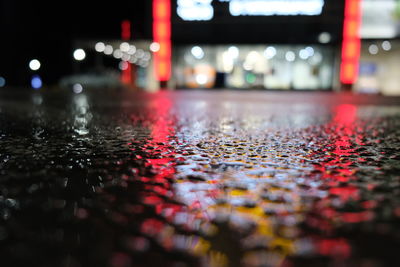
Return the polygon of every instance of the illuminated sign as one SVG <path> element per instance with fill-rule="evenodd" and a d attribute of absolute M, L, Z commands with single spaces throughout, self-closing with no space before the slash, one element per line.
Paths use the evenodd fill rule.
<path fill-rule="evenodd" d="M 362 38 L 369 38 L 373 39 L 382 38 L 394 38 L 400 35 L 400 1 L 392 0 L 364 0 L 361 2 L 362 16 L 361 32 L 360 33 Z"/>
<path fill-rule="evenodd" d="M 361 13 L 361 0 L 345 0 L 345 13 L 343 29 L 343 34 L 342 53 L 341 57 L 340 78 L 341 83 L 346 84 L 353 84 L 357 81 L 359 64 L 361 43 L 360 38 Z"/>
<path fill-rule="evenodd" d="M 284 15 L 308 15 L 306 16 L 321 15 L 324 4 L 324 0 L 229 0 L 229 10 L 232 16 L 261 16 Z"/>
<path fill-rule="evenodd" d="M 153 41 L 155 45 L 158 49 L 154 53 L 154 61 L 155 73 L 158 80 L 164 82 L 169 80 L 171 75 L 171 9 L 170 0 L 153 0 Z"/>
<path fill-rule="evenodd" d="M 225 2 L 229 3 L 229 11 L 232 16 L 271 16 L 275 15 L 292 16 L 299 15 L 310 16 L 321 15 L 324 4 L 324 0 L 218 0 L 221 2 Z M 177 0 L 177 13 L 183 20 L 192 21 L 203 21 L 212 20 L 214 13 L 213 5 L 211 4 L 212 0 Z"/>
<path fill-rule="evenodd" d="M 177 13 L 183 20 L 192 21 L 205 21 L 210 20 L 212 19 L 214 14 L 214 10 L 211 4 L 212 0 L 178 0 L 177 3 Z"/>

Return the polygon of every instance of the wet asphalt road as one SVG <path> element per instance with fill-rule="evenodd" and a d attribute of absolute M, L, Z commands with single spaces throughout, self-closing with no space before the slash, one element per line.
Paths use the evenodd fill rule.
<path fill-rule="evenodd" d="M 123 90 L 88 90 L 80 94 L 56 91 L 39 92 L 3 90 L 0 94 L 0 266 L 81 267 L 180 266 L 400 266 L 400 99 L 327 93 L 251 92 L 222 91 L 218 92 L 163 92 L 155 94 L 141 94 Z"/>

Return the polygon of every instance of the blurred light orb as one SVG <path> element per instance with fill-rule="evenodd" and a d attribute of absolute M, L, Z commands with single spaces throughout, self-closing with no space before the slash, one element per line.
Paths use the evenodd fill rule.
<path fill-rule="evenodd" d="M 327 44 L 328 43 L 331 41 L 331 34 L 327 32 L 324 32 L 320 33 L 318 37 L 318 41 L 323 44 Z"/>
<path fill-rule="evenodd" d="M 124 52 L 128 52 L 130 48 L 130 47 L 129 43 L 125 42 L 122 42 L 120 45 L 120 50 Z"/>
<path fill-rule="evenodd" d="M 78 49 L 77 49 L 73 52 L 73 56 L 75 60 L 80 61 L 84 60 L 86 56 L 86 54 L 84 50 L 80 48 Z"/>
<path fill-rule="evenodd" d="M 41 63 L 38 61 L 40 60 L 34 59 L 30 61 L 29 64 L 29 68 L 34 71 L 39 70 L 41 66 Z"/>
<path fill-rule="evenodd" d="M 148 60 L 150 60 L 151 56 L 152 55 L 148 52 L 144 52 L 144 54 L 143 59 L 147 61 Z"/>
<path fill-rule="evenodd" d="M 257 61 L 260 56 L 258 52 L 256 51 L 251 51 L 247 56 L 246 60 L 247 60 L 251 63 L 253 63 Z"/>
<path fill-rule="evenodd" d="M 207 75 L 203 74 L 199 74 L 197 75 L 196 76 L 196 82 L 200 85 L 205 85 L 207 83 L 208 79 Z"/>
<path fill-rule="evenodd" d="M 228 49 L 228 54 L 234 59 L 238 58 L 239 56 L 239 49 L 235 46 L 230 46 Z"/>
<path fill-rule="evenodd" d="M 123 54 L 121 50 L 117 49 L 113 52 L 113 57 L 117 59 L 121 58 Z"/>
<path fill-rule="evenodd" d="M 73 89 L 72 87 L 74 93 L 77 94 L 81 93 L 83 90 L 83 86 L 81 84 L 77 83 L 73 85 Z"/>
<path fill-rule="evenodd" d="M 204 52 L 202 48 L 198 46 L 194 46 L 193 48 L 192 46 L 191 53 L 196 59 L 202 59 L 204 56 Z"/>
<path fill-rule="evenodd" d="M 305 60 L 310 56 L 309 52 L 305 49 L 301 49 L 299 52 L 299 57 L 304 60 Z"/>
<path fill-rule="evenodd" d="M 309 46 L 304 49 L 308 52 L 309 57 L 312 57 L 313 56 L 315 52 L 313 48 Z"/>
<path fill-rule="evenodd" d="M 382 44 L 382 49 L 386 51 L 392 50 L 391 49 L 392 47 L 390 41 L 386 40 L 387 41 L 383 41 Z"/>
<path fill-rule="evenodd" d="M 147 68 L 149 64 L 147 61 L 143 61 L 142 63 L 141 61 L 140 67 L 145 68 Z"/>
<path fill-rule="evenodd" d="M 129 61 L 129 62 L 134 64 L 137 63 L 138 59 L 135 57 L 131 57 Z"/>
<path fill-rule="evenodd" d="M 144 51 L 142 49 L 138 49 L 135 55 L 137 58 L 142 58 L 144 55 Z"/>
<path fill-rule="evenodd" d="M 292 51 L 287 51 L 285 55 L 285 59 L 289 62 L 293 62 L 294 61 L 296 57 L 294 52 Z"/>
<path fill-rule="evenodd" d="M 98 52 L 104 52 L 105 48 L 105 44 L 103 42 L 99 42 L 95 44 L 95 50 Z"/>
<path fill-rule="evenodd" d="M 4 77 L 0 76 L 0 88 L 5 86 L 6 85 L 6 81 Z"/>
<path fill-rule="evenodd" d="M 35 94 L 32 96 L 32 100 L 33 104 L 37 105 L 41 105 L 43 102 L 43 97 L 40 95 Z"/>
<path fill-rule="evenodd" d="M 160 44 L 157 42 L 153 42 L 149 45 L 151 46 L 149 47 L 151 52 L 155 53 L 159 51 L 160 49 Z"/>
<path fill-rule="evenodd" d="M 379 51 L 379 49 L 377 45 L 375 44 L 371 44 L 368 49 L 369 53 L 373 55 L 376 55 Z"/>
<path fill-rule="evenodd" d="M 32 88 L 36 89 L 40 89 L 42 86 L 42 81 L 39 75 L 33 75 L 31 80 L 31 84 Z"/>
<path fill-rule="evenodd" d="M 253 64 L 252 64 L 247 61 L 246 60 L 243 64 L 243 68 L 247 71 L 252 71 L 253 69 Z"/>
<path fill-rule="evenodd" d="M 128 69 L 128 65 L 129 63 L 125 61 L 121 61 L 119 64 L 119 69 L 122 70 L 127 70 Z"/>
<path fill-rule="evenodd" d="M 130 45 L 129 49 L 127 53 L 130 55 L 133 55 L 136 51 L 136 47 L 134 45 Z"/>
<path fill-rule="evenodd" d="M 321 63 L 323 59 L 323 57 L 321 53 L 317 52 L 310 58 L 310 61 L 309 59 L 310 64 L 315 65 L 317 65 Z"/>
<path fill-rule="evenodd" d="M 266 48 L 264 52 L 264 56 L 268 59 L 272 59 L 275 56 L 277 52 L 275 48 L 275 47 L 270 46 Z"/>
<path fill-rule="evenodd" d="M 106 45 L 104 50 L 104 54 L 109 55 L 111 55 L 113 52 L 113 47 L 110 45 Z"/>
<path fill-rule="evenodd" d="M 129 61 L 131 57 L 129 54 L 122 54 L 121 60 L 122 59 L 124 61 Z"/>
<path fill-rule="evenodd" d="M 232 54 L 234 53 L 230 53 L 228 48 L 228 50 L 223 52 L 222 57 L 223 68 L 226 73 L 228 73 L 232 71 L 234 66 L 234 56 Z"/>

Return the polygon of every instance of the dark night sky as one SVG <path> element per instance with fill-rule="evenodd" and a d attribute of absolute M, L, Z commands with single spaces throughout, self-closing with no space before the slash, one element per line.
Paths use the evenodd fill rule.
<path fill-rule="evenodd" d="M 8 84 L 21 85 L 26 85 L 31 74 L 28 68 L 29 59 L 38 58 L 43 65 L 39 72 L 48 83 L 55 83 L 63 74 L 72 73 L 72 60 L 73 40 L 80 39 L 92 39 L 96 40 L 109 39 L 118 39 L 121 33 L 120 24 L 122 20 L 127 19 L 132 20 L 132 39 L 151 39 L 151 0 L 81 1 L 71 0 L 43 1 L 1 0 L 0 11 L 1 48 L 0 75 L 8 78 Z"/>

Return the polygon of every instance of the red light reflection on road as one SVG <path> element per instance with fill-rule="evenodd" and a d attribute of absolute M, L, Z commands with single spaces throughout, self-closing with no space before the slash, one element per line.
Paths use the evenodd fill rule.
<path fill-rule="evenodd" d="M 354 155 L 355 151 L 353 147 L 353 143 L 361 143 L 362 137 L 361 135 L 356 134 L 354 123 L 357 117 L 357 108 L 353 105 L 344 104 L 338 106 L 335 110 L 335 115 L 331 123 L 327 124 L 326 131 L 333 143 L 324 148 L 325 158 L 319 166 L 315 168 L 323 173 L 323 178 L 332 180 L 335 182 L 347 182 L 353 175 L 353 171 L 349 166 L 354 163 L 349 160 L 344 160 L 344 157 Z"/>
<path fill-rule="evenodd" d="M 356 149 L 356 145 L 363 145 L 363 135 L 357 131 L 357 108 L 355 105 L 343 104 L 338 106 L 334 110 L 334 116 L 331 122 L 326 125 L 324 129 L 331 143 L 326 145 L 322 153 L 316 156 L 321 160 L 314 168 L 319 171 L 324 186 L 328 195 L 315 203 L 314 206 L 315 210 L 306 220 L 309 225 L 319 229 L 327 234 L 332 233 L 334 228 L 333 222 L 338 220 L 347 223 L 357 223 L 373 219 L 373 213 L 368 209 L 355 212 L 346 212 L 336 209 L 333 201 L 337 205 L 342 206 L 351 201 L 360 201 L 360 190 L 357 186 L 352 184 L 356 179 L 354 167 L 354 156 L 358 155 Z M 314 238 L 319 254 L 339 258 L 348 258 L 351 253 L 351 247 L 347 240 L 343 238 L 337 239 L 324 239 Z"/>
<path fill-rule="evenodd" d="M 157 216 L 162 216 L 163 220 L 154 218 L 150 218 L 143 221 L 141 229 L 144 233 L 151 235 L 160 235 L 166 228 L 166 223 L 172 221 L 176 213 L 180 211 L 182 207 L 180 204 L 169 201 L 173 196 L 172 179 L 175 172 L 175 153 L 174 149 L 170 144 L 175 133 L 174 122 L 171 118 L 170 113 L 172 104 L 170 99 L 158 95 L 152 102 L 149 108 L 152 119 L 152 123 L 149 127 L 151 131 L 147 143 L 143 146 L 147 155 L 145 165 L 154 175 L 150 177 L 142 177 L 141 181 L 145 183 L 142 198 L 142 202 L 146 205 L 152 206 Z M 171 232 L 169 235 L 163 235 L 162 245 L 171 244 L 173 236 Z"/>
<path fill-rule="evenodd" d="M 318 242 L 319 247 L 319 251 L 318 251 L 321 255 L 335 257 L 346 258 L 350 256 L 351 248 L 347 241 L 348 240 L 342 239 L 344 238 L 340 238 L 338 239 L 323 239 Z"/>

